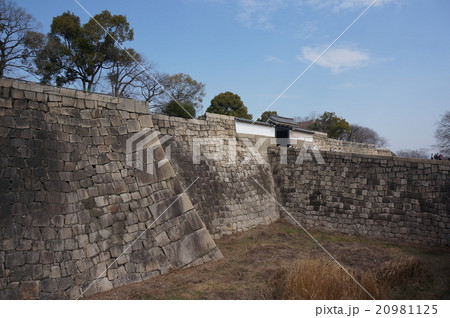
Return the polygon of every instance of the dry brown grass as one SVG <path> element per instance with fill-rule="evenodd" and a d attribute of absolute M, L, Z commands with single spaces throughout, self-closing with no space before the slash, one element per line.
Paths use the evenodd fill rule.
<path fill-rule="evenodd" d="M 376 299 L 385 299 L 389 290 L 401 284 L 418 282 L 425 276 L 423 268 L 419 260 L 413 257 L 407 257 L 396 260 L 390 261 L 383 264 L 377 272 L 361 272 L 351 269 L 347 269 L 350 274 L 361 284 L 359 286 L 338 264 L 330 260 L 314 259 L 297 259 L 289 265 L 284 267 L 273 277 L 272 282 L 275 291 L 274 297 L 280 299 L 332 300 L 349 299 L 371 299 L 371 295 Z"/>
<path fill-rule="evenodd" d="M 428 279 L 429 275 L 424 268 L 422 262 L 418 259 L 414 257 L 404 257 L 392 260 L 385 262 L 377 273 L 377 279 L 380 283 L 382 282 L 386 288 L 393 288 L 400 285 L 407 283 L 412 284 Z"/>
<path fill-rule="evenodd" d="M 217 245 L 224 255 L 224 259 L 185 269 L 178 270 L 138 283 L 117 288 L 110 291 L 88 297 L 92 299 L 278 299 L 289 296 L 283 296 L 288 266 L 280 266 L 280 264 L 290 264 L 299 258 L 312 260 L 327 259 L 320 248 L 301 230 L 288 223 L 280 221 L 269 225 L 261 225 L 251 230 L 216 240 Z M 344 267 L 353 271 L 364 287 L 373 293 L 376 298 L 401 299 L 450 299 L 450 248 L 413 248 L 386 242 L 334 233 L 312 232 L 314 236 L 339 260 Z M 413 256 L 420 260 L 431 277 L 425 281 L 414 282 L 421 274 L 420 268 L 412 271 L 413 275 L 404 273 L 417 266 L 409 265 L 404 267 L 398 264 L 408 262 L 400 259 L 407 256 Z M 356 298 L 347 290 L 344 294 L 331 296 L 323 295 L 323 299 L 340 298 Z M 381 298 L 374 290 L 379 287 L 380 280 L 391 283 L 383 285 Z M 372 273 L 377 279 L 364 280 L 367 276 L 358 273 Z M 316 274 L 317 281 L 327 282 L 321 277 L 325 274 Z M 342 282 L 333 282 L 335 288 Z M 410 261 L 413 265 L 418 260 Z M 376 287 L 370 286 L 376 283 Z"/>

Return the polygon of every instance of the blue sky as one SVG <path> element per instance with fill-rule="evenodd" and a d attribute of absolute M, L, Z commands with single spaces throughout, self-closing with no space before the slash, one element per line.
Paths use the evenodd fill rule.
<path fill-rule="evenodd" d="M 134 48 L 155 64 L 159 71 L 171 73 L 183 72 L 206 84 L 206 97 L 203 104 L 205 110 L 213 96 L 229 90 L 239 95 L 256 119 L 308 66 L 333 41 L 371 4 L 373 0 L 179 0 L 158 1 L 122 0 L 78 1 L 94 15 L 107 8 L 114 14 L 125 14 L 135 32 L 135 40 L 127 45 Z M 351 123 L 357 123 L 374 129 L 388 139 L 391 150 L 428 148 L 434 144 L 433 135 L 436 123 L 445 111 L 450 111 L 450 0 L 378 0 L 270 109 L 289 117 L 332 111 L 345 118 Z M 41 22 L 44 33 L 48 31 L 52 18 L 68 10 L 80 16 L 85 23 L 89 17 L 73 0 L 47 1 L 15 0 Z"/>

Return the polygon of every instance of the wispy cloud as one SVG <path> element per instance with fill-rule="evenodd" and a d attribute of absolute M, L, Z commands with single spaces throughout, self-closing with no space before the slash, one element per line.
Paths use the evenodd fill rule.
<path fill-rule="evenodd" d="M 226 2 L 226 0 L 202 0 L 203 2 L 215 4 L 225 4 Z"/>
<path fill-rule="evenodd" d="M 265 58 L 265 62 L 277 64 L 282 64 L 286 62 L 282 59 L 278 57 L 274 56 L 268 56 Z"/>
<path fill-rule="evenodd" d="M 248 26 L 257 27 L 268 29 L 273 28 L 273 24 L 271 20 L 272 15 L 286 5 L 288 1 L 284 0 L 238 0 L 238 19 L 246 25 Z"/>
<path fill-rule="evenodd" d="M 314 8 L 323 9 L 331 9 L 335 11 L 354 9 L 360 9 L 369 6 L 375 0 L 300 0 L 297 2 L 301 5 L 307 5 Z M 378 0 L 372 5 L 375 7 L 380 7 L 388 3 L 394 2 L 398 2 L 398 0 Z"/>
<path fill-rule="evenodd" d="M 320 66 L 331 70 L 331 72 L 335 74 L 368 65 L 372 59 L 368 53 L 349 46 L 336 46 L 338 47 L 331 48 L 315 63 Z M 302 47 L 302 55 L 296 56 L 299 60 L 310 63 L 316 59 L 323 51 L 323 47 Z"/>
<path fill-rule="evenodd" d="M 375 0 L 235 0 L 231 1 L 221 0 L 199 0 L 201 1 L 213 4 L 221 4 L 223 5 L 229 3 L 235 5 L 236 3 L 237 11 L 237 19 L 245 25 L 249 27 L 253 27 L 265 29 L 272 29 L 276 26 L 273 20 L 273 16 L 282 9 L 294 10 L 301 9 L 303 7 L 309 7 L 315 9 L 319 9 L 330 10 L 334 12 L 338 12 L 344 10 L 360 9 L 368 6 Z M 377 0 L 373 6 L 375 7 L 379 7 L 392 2 L 399 2 L 403 0 Z M 309 28 L 313 28 L 316 26 L 310 25 L 305 26 Z"/>
<path fill-rule="evenodd" d="M 330 10 L 337 12 L 344 10 L 360 9 L 368 7 L 374 0 L 237 0 L 238 6 L 238 19 L 247 26 L 269 29 L 274 28 L 274 23 L 272 20 L 273 15 L 282 9 L 294 10 L 299 7 L 306 6 L 316 9 L 323 9 Z M 377 0 L 373 6 L 375 7 L 379 7 L 392 2 L 398 2 L 401 0 Z M 209 1 L 219 1 L 217 0 L 206 0 Z"/>
<path fill-rule="evenodd" d="M 294 36 L 296 38 L 304 40 L 310 39 L 318 30 L 317 22 L 312 20 L 308 20 L 308 21 L 303 22 L 298 28 Z"/>

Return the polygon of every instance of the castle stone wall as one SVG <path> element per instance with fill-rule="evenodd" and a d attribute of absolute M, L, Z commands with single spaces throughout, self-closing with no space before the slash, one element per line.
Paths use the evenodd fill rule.
<path fill-rule="evenodd" d="M 276 204 L 271 196 L 258 186 L 255 180 L 263 185 L 270 193 L 274 193 L 273 180 L 268 160 L 258 165 L 248 149 L 248 145 L 253 145 L 255 140 L 239 138 L 236 133 L 234 117 L 207 113 L 205 119 L 187 119 L 157 115 L 151 115 L 156 129 L 164 135 L 173 136 L 163 146 L 170 146 L 171 159 L 176 173 L 180 178 L 184 186 L 190 184 L 195 178 L 199 178 L 189 192 L 189 196 L 211 234 L 215 237 L 219 237 L 241 231 L 247 230 L 259 224 L 268 224 L 278 219 L 279 215 Z M 194 148 L 200 151 L 194 154 Z"/>
<path fill-rule="evenodd" d="M 313 136 L 314 141 L 316 145 L 320 151 L 332 151 L 348 153 L 362 154 L 369 155 L 373 155 L 392 156 L 392 152 L 388 149 L 382 148 L 377 148 L 375 145 L 371 144 L 360 143 L 344 141 L 335 139 L 328 138 L 326 133 L 316 132 Z"/>
<path fill-rule="evenodd" d="M 220 258 L 221 254 L 183 189 L 169 162 L 150 174 L 126 165 L 125 154 L 126 140 L 142 129 L 154 127 L 146 103 L 102 95 L 1 79 L 0 87 L 0 299 L 77 298 L 85 291 L 86 295 L 110 289 L 165 273 L 171 268 L 181 268 Z M 160 145 L 154 150 L 162 160 L 165 155 Z"/>
<path fill-rule="evenodd" d="M 320 152 L 326 164 L 318 164 L 316 160 L 304 161 L 298 160 L 300 150 L 292 148 L 288 150 L 287 164 L 280 164 L 280 149 L 269 149 L 278 198 L 283 206 L 305 227 L 385 239 L 425 245 L 450 245 L 450 225 L 449 221 L 450 203 L 450 161 L 436 161 L 338 153 L 334 152 Z M 284 212 L 281 216 L 292 222 L 290 217 Z"/>
<path fill-rule="evenodd" d="M 370 145 L 332 141 L 320 134 L 313 136 L 326 164 L 319 164 L 314 160 L 295 163 L 304 148 L 274 148 L 274 140 L 253 135 L 237 134 L 234 117 L 208 114 L 202 119 L 186 119 L 150 114 L 145 103 L 121 98 L 29 83 L 0 79 L 0 299 L 17 299 L 76 298 L 117 287 L 166 273 L 170 268 L 183 268 L 223 257 L 212 239 L 276 221 L 281 216 L 290 220 L 278 207 L 275 198 L 300 222 L 307 227 L 420 244 L 449 246 L 450 237 L 449 213 L 450 209 L 450 162 L 408 159 L 392 157 L 390 152 Z M 143 149 L 142 155 L 147 173 L 140 167 L 127 164 L 126 143 L 133 137 Z M 282 159 L 280 153 L 287 153 L 287 164 Z M 341 148 L 339 152 L 328 152 L 329 148 Z"/>

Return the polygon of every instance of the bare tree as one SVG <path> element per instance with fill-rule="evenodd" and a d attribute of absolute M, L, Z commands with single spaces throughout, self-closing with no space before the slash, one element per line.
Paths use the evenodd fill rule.
<path fill-rule="evenodd" d="M 437 146 L 443 154 L 450 155 L 450 111 L 447 111 L 442 117 L 438 124 L 437 128 L 435 132 L 435 137 L 437 141 Z"/>
<path fill-rule="evenodd" d="M 10 0 L 0 0 L 0 78 L 20 70 L 28 71 L 28 69 L 22 62 L 26 57 L 23 55 L 26 53 L 24 43 L 28 32 L 36 30 L 40 28 L 40 24 L 29 14 L 22 8 L 17 6 L 15 2 Z"/>
<path fill-rule="evenodd" d="M 428 149 L 424 148 L 421 148 L 416 150 L 406 149 L 400 150 L 395 154 L 399 157 L 411 158 L 424 159 L 430 159 L 430 156 L 428 152 Z"/>
<path fill-rule="evenodd" d="M 294 120 L 301 128 L 306 129 L 310 129 L 310 127 L 314 124 L 315 120 L 320 116 L 315 112 L 311 112 L 309 115 L 303 116 L 296 116 L 293 118 Z"/>
<path fill-rule="evenodd" d="M 354 142 L 362 143 L 373 144 L 378 147 L 386 147 L 388 143 L 386 139 L 380 136 L 377 132 L 370 128 L 356 124 L 350 124 L 350 132 L 342 139 L 344 140 Z"/>
<path fill-rule="evenodd" d="M 140 78 L 141 93 L 145 101 L 147 101 L 150 108 L 157 112 L 164 112 L 167 105 L 171 102 L 173 98 L 182 104 L 188 104 L 193 106 L 198 112 L 202 107 L 201 103 L 205 95 L 204 84 L 196 81 L 186 74 L 181 73 L 173 75 L 169 75 L 164 73 L 155 73 L 157 74 L 152 74 L 153 78 L 144 73 Z"/>
<path fill-rule="evenodd" d="M 146 76 L 152 70 L 152 66 L 150 64 L 146 63 L 143 57 L 132 49 L 127 49 L 128 53 L 122 49 L 117 51 L 117 56 L 114 61 L 106 76 L 108 82 L 111 88 L 111 93 L 113 96 L 128 97 L 132 97 L 137 94 L 136 89 L 142 87 L 142 83 L 139 79 Z"/>
<path fill-rule="evenodd" d="M 164 90 L 165 86 L 166 87 L 168 75 L 164 73 L 155 73 L 150 76 L 146 72 L 137 79 L 139 83 L 140 93 L 143 98 L 148 104 L 150 109 L 156 112 L 164 112 L 164 106 L 166 103 L 167 98 L 170 98 Z"/>

